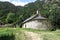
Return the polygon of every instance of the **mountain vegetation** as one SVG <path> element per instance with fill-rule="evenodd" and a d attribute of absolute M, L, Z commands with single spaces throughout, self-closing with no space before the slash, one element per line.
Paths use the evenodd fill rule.
<path fill-rule="evenodd" d="M 21 28 L 21 26 L 23 21 L 36 13 L 36 10 L 40 10 L 38 11 L 40 12 L 42 16 L 46 17 L 47 19 L 51 21 L 53 28 L 54 29 L 58 28 L 59 30 L 60 26 L 60 0 L 37 0 L 34 2 L 29 3 L 24 6 L 16 6 L 12 4 L 9 2 L 0 2 L 0 21 L 4 23 L 5 24 L 16 24 L 20 25 Z"/>

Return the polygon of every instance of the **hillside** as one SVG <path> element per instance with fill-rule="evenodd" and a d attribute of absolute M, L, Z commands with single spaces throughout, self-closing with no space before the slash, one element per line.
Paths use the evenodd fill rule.
<path fill-rule="evenodd" d="M 21 28 L 22 26 L 22 22 L 31 16 L 37 13 L 35 12 L 38 10 L 41 15 L 42 16 L 47 18 L 47 20 L 50 20 L 54 30 L 56 30 L 58 28 L 59 30 L 60 26 L 60 0 L 45 0 L 47 1 L 44 0 L 40 1 L 42 0 L 37 0 L 34 2 L 29 3 L 24 6 L 16 6 L 9 2 L 0 2 L 0 21 L 5 24 L 16 24 L 20 26 Z"/>

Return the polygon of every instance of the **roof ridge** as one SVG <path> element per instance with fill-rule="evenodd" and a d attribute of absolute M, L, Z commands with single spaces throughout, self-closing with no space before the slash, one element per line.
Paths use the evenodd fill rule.
<path fill-rule="evenodd" d="M 38 15 L 36 14 L 30 17 L 24 21 L 23 22 L 23 23 L 28 21 L 36 17 Z"/>
<path fill-rule="evenodd" d="M 47 18 L 40 16 L 42 15 L 38 13 L 38 11 L 37 9 L 37 13 L 34 15 L 30 17 L 24 21 L 22 22 L 24 23 L 32 19 L 37 19 L 35 20 L 41 19 L 45 19 Z"/>

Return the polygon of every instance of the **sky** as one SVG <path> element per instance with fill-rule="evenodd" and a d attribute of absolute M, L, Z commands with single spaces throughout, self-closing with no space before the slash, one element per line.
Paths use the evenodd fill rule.
<path fill-rule="evenodd" d="M 0 1 L 4 1 L 2 2 L 7 1 L 15 5 L 16 6 L 23 6 L 31 2 L 37 1 L 35 0 L 0 0 Z"/>

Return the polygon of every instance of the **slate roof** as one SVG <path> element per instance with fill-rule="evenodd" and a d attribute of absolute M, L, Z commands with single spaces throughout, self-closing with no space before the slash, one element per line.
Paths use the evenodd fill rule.
<path fill-rule="evenodd" d="M 45 20 L 46 18 L 41 16 L 37 11 L 37 14 L 34 15 L 30 17 L 24 21 L 22 22 L 25 23 L 31 20 Z"/>

